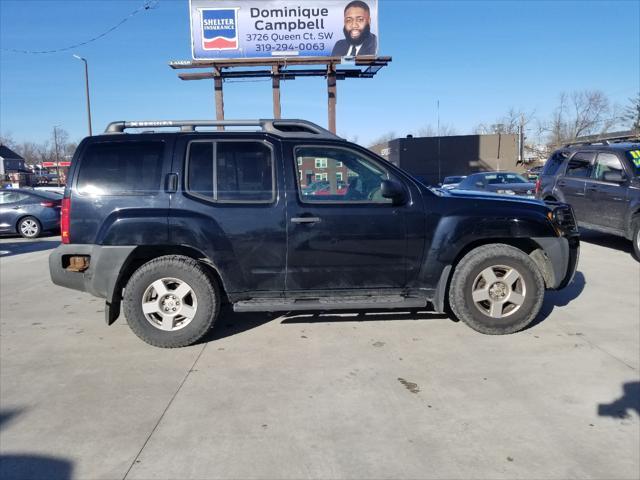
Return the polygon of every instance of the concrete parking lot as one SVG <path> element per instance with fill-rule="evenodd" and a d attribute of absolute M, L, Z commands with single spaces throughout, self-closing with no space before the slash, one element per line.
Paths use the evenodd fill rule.
<path fill-rule="evenodd" d="M 565 291 L 548 293 L 538 323 L 522 333 L 501 337 L 483 336 L 443 316 L 420 313 L 318 315 L 223 314 L 211 336 L 197 346 L 167 351 L 146 345 L 130 332 L 123 318 L 110 328 L 104 324 L 102 300 L 50 284 L 46 256 L 60 239 L 52 236 L 32 243 L 9 237 L 0 240 L 0 478 L 138 479 L 164 478 L 536 478 L 640 478 L 640 264 L 632 259 L 630 243 L 604 235 L 587 234 L 576 279 Z"/>

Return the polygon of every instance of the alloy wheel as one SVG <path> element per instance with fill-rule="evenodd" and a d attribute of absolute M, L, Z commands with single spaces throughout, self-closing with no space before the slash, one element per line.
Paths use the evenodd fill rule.
<path fill-rule="evenodd" d="M 526 287 L 523 276 L 516 269 L 512 267 L 501 265 L 497 265 L 486 268 L 479 273 L 472 284 L 472 296 L 474 304 L 483 314 L 498 319 L 510 316 L 519 310 L 525 301 L 526 293 Z"/>

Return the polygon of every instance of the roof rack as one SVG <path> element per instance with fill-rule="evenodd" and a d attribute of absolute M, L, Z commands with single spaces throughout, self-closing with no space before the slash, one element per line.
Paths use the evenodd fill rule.
<path fill-rule="evenodd" d="M 179 127 L 181 132 L 195 132 L 197 127 L 242 127 L 259 127 L 261 131 L 283 137 L 318 137 L 335 139 L 340 137 L 312 122 L 296 119 L 255 119 L 253 120 L 171 120 L 149 121 L 122 121 L 112 122 L 106 127 L 105 134 L 111 134 L 124 133 L 126 129 L 149 128 L 160 128 Z"/>
<path fill-rule="evenodd" d="M 608 145 L 612 143 L 629 142 L 635 142 L 640 141 L 640 133 L 632 130 L 630 131 L 614 132 L 607 134 L 586 136 L 578 138 L 571 142 L 566 143 L 564 146 L 566 147 L 582 145 L 593 145 L 595 144 Z"/>

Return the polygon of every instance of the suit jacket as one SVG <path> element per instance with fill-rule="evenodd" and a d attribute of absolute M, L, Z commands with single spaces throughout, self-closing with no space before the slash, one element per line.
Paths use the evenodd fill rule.
<path fill-rule="evenodd" d="M 375 55 L 377 47 L 377 38 L 375 34 L 370 34 L 363 43 L 358 53 L 358 56 L 363 55 Z M 331 56 L 346 56 L 352 45 L 345 39 L 337 41 L 334 46 L 332 52 Z"/>

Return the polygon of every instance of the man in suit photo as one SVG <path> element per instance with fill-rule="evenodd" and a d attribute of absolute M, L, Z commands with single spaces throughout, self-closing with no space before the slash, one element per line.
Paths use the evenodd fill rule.
<path fill-rule="evenodd" d="M 360 55 L 375 55 L 377 48 L 377 37 L 370 30 L 371 19 L 369 6 L 363 1 L 359 0 L 354 0 L 347 4 L 344 11 L 344 26 L 343 31 L 345 38 L 336 42 L 332 51 L 332 56 L 338 56 L 342 57 L 346 56 L 353 57 Z"/>

